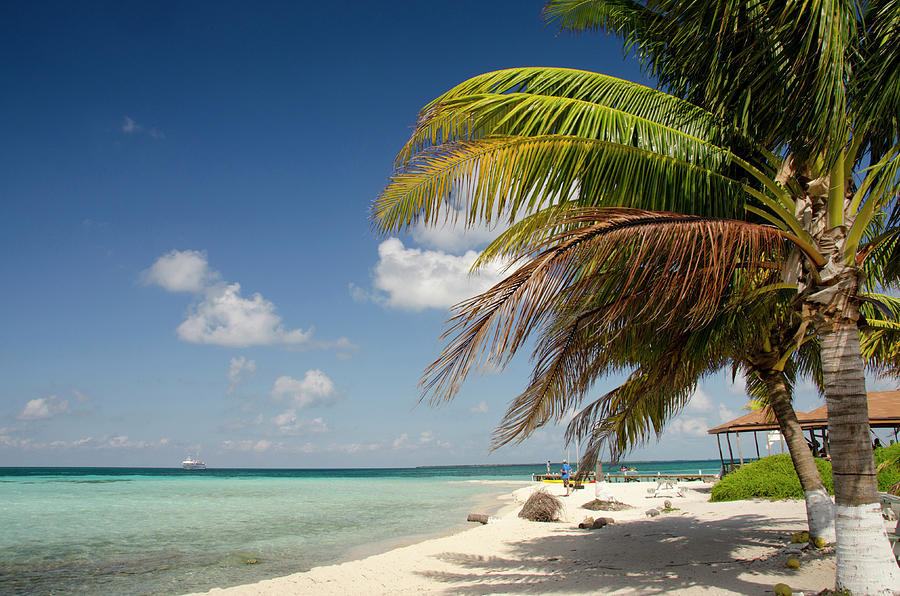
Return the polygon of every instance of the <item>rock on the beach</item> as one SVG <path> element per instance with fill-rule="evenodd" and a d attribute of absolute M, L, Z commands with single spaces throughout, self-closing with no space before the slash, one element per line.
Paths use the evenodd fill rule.
<path fill-rule="evenodd" d="M 655 517 L 660 515 L 660 513 L 659 509 L 653 508 L 652 508 L 648 510 L 644 513 L 649 517 Z"/>
<path fill-rule="evenodd" d="M 593 527 L 594 523 L 594 519 L 591 517 L 587 517 L 577 526 L 581 529 L 590 529 Z"/>

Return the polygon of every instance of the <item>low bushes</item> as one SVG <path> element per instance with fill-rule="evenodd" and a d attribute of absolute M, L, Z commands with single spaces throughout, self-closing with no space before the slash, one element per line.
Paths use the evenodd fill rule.
<path fill-rule="evenodd" d="M 894 464 L 887 464 L 878 474 L 878 491 L 887 492 L 890 487 L 900 482 L 900 463 L 897 462 L 900 460 L 900 443 L 898 443 L 887 447 L 875 448 L 874 455 L 876 467 L 887 461 L 892 461 Z"/>
<path fill-rule="evenodd" d="M 802 499 L 804 494 L 789 454 L 780 454 L 766 457 L 746 465 L 727 475 L 711 489 L 711 501 L 727 501 L 760 498 L 776 500 L 783 499 Z M 830 462 L 820 459 L 815 460 L 824 485 L 829 494 L 833 494 L 833 481 Z"/>

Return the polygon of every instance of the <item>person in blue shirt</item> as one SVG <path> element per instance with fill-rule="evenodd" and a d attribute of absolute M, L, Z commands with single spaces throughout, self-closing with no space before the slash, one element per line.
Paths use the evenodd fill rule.
<path fill-rule="evenodd" d="M 570 479 L 571 468 L 564 458 L 561 471 L 561 475 L 563 483 L 566 489 L 566 495 L 564 496 L 569 496 L 570 490 L 569 477 Z"/>

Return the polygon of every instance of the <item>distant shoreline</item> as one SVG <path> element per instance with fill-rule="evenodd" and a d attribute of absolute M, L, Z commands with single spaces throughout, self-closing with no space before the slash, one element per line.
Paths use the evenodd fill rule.
<path fill-rule="evenodd" d="M 313 467 L 295 468 L 273 467 L 224 467 L 208 466 L 206 470 L 183 470 L 180 465 L 164 466 L 11 466 L 0 466 L 0 476 L 5 471 L 41 470 L 152 470 L 167 471 L 176 470 L 188 473 L 200 473 L 213 470 L 218 471 L 282 471 L 301 472 L 380 471 L 403 470 L 426 470 L 490 468 L 535 467 L 546 467 L 546 461 L 533 463 L 487 464 L 429 465 L 405 467 L 374 467 L 370 466 L 350 467 Z M 603 462 L 604 466 L 610 465 L 635 464 L 675 464 L 693 462 L 719 462 L 719 458 L 709 458 L 705 459 L 645 460 L 622 460 L 615 462 Z M 552 466 L 561 463 L 551 460 Z"/>

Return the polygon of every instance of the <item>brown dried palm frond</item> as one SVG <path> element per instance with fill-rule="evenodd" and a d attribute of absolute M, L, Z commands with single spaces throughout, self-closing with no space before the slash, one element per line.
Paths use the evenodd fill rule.
<path fill-rule="evenodd" d="M 487 291 L 458 305 L 442 340 L 454 336 L 437 360 L 426 369 L 422 382 L 423 395 L 430 393 L 432 404 L 452 399 L 472 366 L 485 360 L 503 366 L 520 348 L 528 336 L 551 316 L 595 310 L 597 304 L 606 305 L 593 313 L 592 325 L 610 329 L 626 320 L 631 324 L 652 324 L 659 328 L 686 322 L 698 327 L 714 315 L 726 292 L 734 293 L 735 279 L 745 280 L 745 290 L 773 278 L 772 263 L 780 261 L 783 253 L 783 232 L 773 228 L 735 221 L 629 209 L 584 208 L 570 211 L 557 225 L 566 228 L 518 255 L 525 264 Z"/>
<path fill-rule="evenodd" d="M 778 302 L 790 302 L 778 293 L 751 293 L 736 296 L 721 305 L 715 316 L 703 327 L 677 329 L 674 325 L 661 330 L 654 325 L 637 325 L 625 319 L 617 327 L 605 328 L 593 323 L 600 309 L 589 311 L 578 316 L 564 316 L 544 327 L 533 358 L 536 363 L 531 381 L 526 390 L 514 399 L 494 434 L 493 449 L 510 442 L 520 442 L 545 423 L 562 419 L 565 413 L 579 404 L 598 378 L 624 370 L 638 370 L 626 384 L 636 385 L 653 375 L 654 385 L 661 388 L 682 387 L 692 388 L 701 377 L 726 365 L 730 359 L 739 358 L 747 348 L 761 343 L 761 330 L 775 324 L 772 316 Z M 573 420 L 567 432 L 567 442 L 590 437 L 597 420 L 623 409 L 622 403 L 613 407 L 612 394 L 599 399 Z M 642 432 L 624 433 L 614 441 L 623 450 L 633 442 L 643 442 L 662 429 L 663 420 L 659 419 L 649 425 L 631 427 Z M 631 415 L 656 417 L 653 412 L 636 403 L 627 411 Z M 637 391 L 638 400 L 644 394 Z"/>

